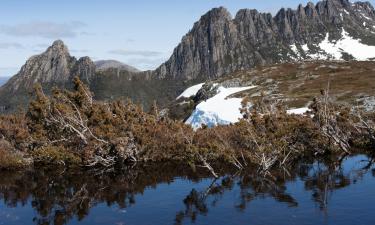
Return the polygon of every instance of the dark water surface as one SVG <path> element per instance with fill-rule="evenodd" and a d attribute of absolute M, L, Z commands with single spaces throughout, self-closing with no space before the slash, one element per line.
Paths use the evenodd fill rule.
<path fill-rule="evenodd" d="M 206 175 L 196 175 L 187 169 L 174 169 L 169 166 L 147 167 L 129 172 L 87 172 L 79 171 L 71 172 L 55 170 L 40 170 L 36 172 L 22 172 L 16 173 L 0 172 L 0 224 L 12 225 L 35 224 L 106 224 L 129 225 L 198 224 L 224 225 L 233 224 L 273 224 L 300 225 L 306 224 L 317 225 L 321 224 L 348 225 L 375 225 L 375 167 L 372 159 L 362 156 L 345 157 L 341 162 L 319 162 L 301 163 L 291 168 L 274 171 L 268 174 L 259 173 L 256 169 L 226 175 L 216 180 Z"/>

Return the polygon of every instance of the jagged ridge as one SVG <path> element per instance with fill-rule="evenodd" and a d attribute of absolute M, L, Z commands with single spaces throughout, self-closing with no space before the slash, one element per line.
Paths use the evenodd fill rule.
<path fill-rule="evenodd" d="M 296 10 L 282 8 L 274 17 L 268 13 L 260 13 L 256 10 L 241 9 L 233 19 L 225 8 L 215 8 L 206 14 L 196 23 L 191 31 L 186 35 L 175 49 L 170 59 L 156 70 L 156 74 L 159 78 L 198 79 L 204 80 L 221 76 L 237 70 L 252 68 L 256 65 L 262 65 L 299 60 L 314 59 L 313 55 L 325 51 L 316 45 L 323 41 L 328 33 L 330 41 L 339 40 L 342 36 L 342 29 L 349 33 L 351 37 L 360 39 L 364 43 L 375 46 L 375 12 L 370 3 L 366 2 L 351 3 L 347 0 L 328 0 L 319 2 L 315 5 L 309 2 L 305 7 L 300 4 Z M 346 54 L 343 59 L 354 59 L 350 54 Z M 308 55 L 302 47 L 307 46 L 309 50 Z M 328 53 L 325 58 L 330 59 Z M 291 46 L 295 46 L 294 50 Z"/>

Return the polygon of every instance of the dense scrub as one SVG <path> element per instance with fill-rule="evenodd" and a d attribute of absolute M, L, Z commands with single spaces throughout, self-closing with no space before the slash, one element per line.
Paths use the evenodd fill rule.
<path fill-rule="evenodd" d="M 71 165 L 91 167 L 112 167 L 118 165 L 130 165 L 135 163 L 162 162 L 172 161 L 187 164 L 194 168 L 198 166 L 205 167 L 216 177 L 215 168 L 219 163 L 226 163 L 243 170 L 249 163 L 256 163 L 264 172 L 272 167 L 290 164 L 299 158 L 339 152 L 348 153 L 356 148 L 365 149 L 374 149 L 374 114 L 370 115 L 334 105 L 330 100 L 328 94 L 324 93 L 311 104 L 311 116 L 287 115 L 281 104 L 262 98 L 250 109 L 245 99 L 243 109 L 244 119 L 233 125 L 216 127 L 211 129 L 205 128 L 194 131 L 182 122 L 169 119 L 155 104 L 147 114 L 138 106 L 129 101 L 103 102 L 94 101 L 91 92 L 79 79 L 74 79 L 74 91 L 55 89 L 50 97 L 45 95 L 39 85 L 35 89 L 35 96 L 26 113 L 2 116 L 0 120 L 0 168 L 12 168 L 26 166 L 32 163 Z"/>

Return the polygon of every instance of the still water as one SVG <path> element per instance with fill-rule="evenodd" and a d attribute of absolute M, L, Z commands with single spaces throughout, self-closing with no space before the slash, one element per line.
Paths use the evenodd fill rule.
<path fill-rule="evenodd" d="M 107 171 L 66 171 L 47 169 L 19 173 L 0 172 L 0 224 L 9 225 L 40 224 L 85 224 L 144 225 L 187 224 L 205 224 L 218 225 L 239 224 L 289 225 L 318 224 L 351 225 L 375 225 L 375 172 L 374 159 L 361 155 L 343 158 L 339 161 L 321 162 L 316 161 L 296 164 L 291 168 L 285 168 L 265 174 L 254 169 L 235 173 L 229 173 L 216 180 L 208 175 L 198 175 L 187 169 L 164 166 L 150 166 L 121 172 Z"/>

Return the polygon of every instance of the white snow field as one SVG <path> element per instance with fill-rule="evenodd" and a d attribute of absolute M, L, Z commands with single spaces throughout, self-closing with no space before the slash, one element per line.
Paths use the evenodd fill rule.
<path fill-rule="evenodd" d="M 308 54 L 309 50 L 307 45 L 302 46 L 303 51 L 312 59 L 322 59 L 322 60 L 326 59 L 341 60 L 344 52 L 351 55 L 357 60 L 362 61 L 366 61 L 375 58 L 375 46 L 372 46 L 361 43 L 360 39 L 355 39 L 352 37 L 342 28 L 341 38 L 335 42 L 329 41 L 329 35 L 327 32 L 325 39 L 320 43 L 318 45 L 322 52 L 315 54 Z M 298 56 L 300 53 L 295 45 L 291 45 L 291 48 Z"/>
<path fill-rule="evenodd" d="M 218 89 L 217 94 L 211 98 L 205 101 L 198 104 L 196 108 L 186 122 L 186 123 L 191 125 L 195 129 L 200 128 L 204 124 L 210 127 L 238 122 L 242 116 L 240 112 L 242 98 L 226 98 L 229 96 L 236 93 L 246 90 L 254 88 L 256 86 L 225 88 L 221 86 Z"/>
<path fill-rule="evenodd" d="M 197 94 L 197 93 L 202 87 L 205 83 L 202 83 L 195 85 L 188 88 L 180 95 L 175 99 L 179 99 L 183 97 L 188 98 Z"/>
<path fill-rule="evenodd" d="M 328 41 L 328 33 L 326 36 L 325 40 L 320 44 L 320 48 L 326 51 L 326 52 L 334 57 L 334 59 L 341 59 L 343 51 L 353 56 L 355 59 L 363 61 L 368 60 L 375 57 L 375 46 L 371 46 L 367 45 L 361 43 L 360 40 L 350 37 L 348 33 L 343 29 L 342 30 L 342 38 L 335 43 L 332 43 Z"/>

